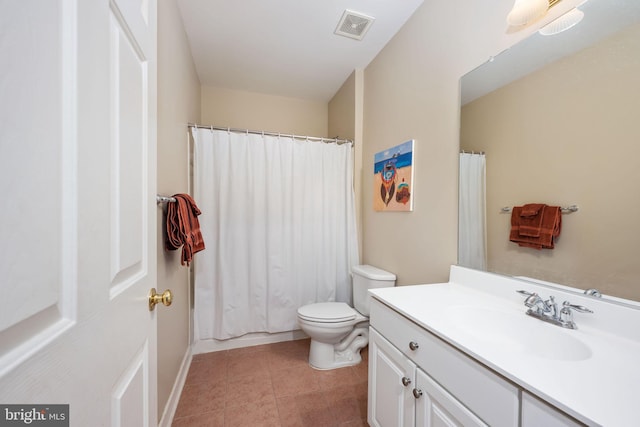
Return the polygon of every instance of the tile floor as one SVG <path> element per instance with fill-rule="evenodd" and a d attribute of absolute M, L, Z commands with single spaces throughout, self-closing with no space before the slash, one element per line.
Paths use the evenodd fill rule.
<path fill-rule="evenodd" d="M 281 427 L 344 427 L 367 426 L 367 348 L 362 350 L 363 362 L 356 366 L 327 371 L 314 370 L 308 364 L 309 339 L 300 340 L 204 354 L 194 356 L 173 421 L 172 427 L 198 426 Z"/>

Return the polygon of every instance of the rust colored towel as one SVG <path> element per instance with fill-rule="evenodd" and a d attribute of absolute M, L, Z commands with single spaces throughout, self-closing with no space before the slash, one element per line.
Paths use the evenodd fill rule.
<path fill-rule="evenodd" d="M 520 216 L 523 217 L 529 217 L 538 215 L 543 207 L 547 205 L 543 204 L 537 203 L 535 204 L 527 204 L 523 206 L 522 205 Z"/>
<path fill-rule="evenodd" d="M 560 235 L 561 229 L 561 211 L 559 206 L 544 206 L 543 208 L 541 225 L 540 230 L 540 234 L 538 237 L 526 236 L 520 234 L 520 224 L 522 207 L 514 207 L 512 212 L 511 221 L 510 241 L 517 243 L 519 246 L 530 247 L 537 249 L 554 249 L 554 239 Z"/>
<path fill-rule="evenodd" d="M 176 202 L 167 204 L 167 209 L 166 230 L 167 234 L 166 247 L 169 250 L 176 250 L 182 247 L 182 251 L 181 264 L 188 266 L 192 260 L 194 254 L 206 248 L 205 247 L 199 224 L 197 217 L 201 212 L 192 197 L 187 194 L 174 194 Z"/>
<path fill-rule="evenodd" d="M 525 204 L 521 209 L 519 224 L 519 236 L 539 237 L 540 236 L 545 204 Z"/>

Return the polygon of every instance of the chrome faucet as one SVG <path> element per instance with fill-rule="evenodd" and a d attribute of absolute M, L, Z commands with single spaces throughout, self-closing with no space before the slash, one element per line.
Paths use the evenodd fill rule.
<path fill-rule="evenodd" d="M 525 306 L 529 308 L 526 314 L 552 324 L 566 328 L 573 329 L 578 329 L 573 319 L 573 310 L 584 313 L 593 313 L 593 311 L 585 307 L 572 304 L 567 301 L 563 301 L 562 309 L 558 312 L 558 306 L 555 301 L 555 297 L 551 296 L 545 302 L 538 294 L 522 290 L 518 290 L 517 292 L 527 296 L 524 302 Z"/>
<path fill-rule="evenodd" d="M 533 293 L 528 295 L 528 296 L 525 300 L 524 304 L 532 310 L 538 314 L 542 314 L 551 310 L 549 306 L 537 293 Z M 525 292 L 517 291 L 523 293 Z"/>

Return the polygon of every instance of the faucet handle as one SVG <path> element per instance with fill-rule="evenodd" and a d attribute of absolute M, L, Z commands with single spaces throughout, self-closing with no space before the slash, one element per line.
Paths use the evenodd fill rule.
<path fill-rule="evenodd" d="M 572 304 L 567 301 L 563 301 L 563 308 L 561 309 L 559 319 L 561 326 L 571 329 L 577 329 L 575 322 L 573 322 L 573 310 L 584 313 L 593 313 L 593 311 L 583 306 L 577 305 Z"/>
<path fill-rule="evenodd" d="M 579 312 L 584 313 L 593 313 L 593 311 L 583 306 L 577 305 L 572 304 L 567 301 L 563 301 L 563 307 L 568 309 L 572 309 Z"/>
<path fill-rule="evenodd" d="M 517 292 L 523 295 L 527 296 L 524 303 L 527 307 L 532 307 L 536 304 L 542 300 L 537 293 L 523 290 L 518 290 L 515 292 Z"/>

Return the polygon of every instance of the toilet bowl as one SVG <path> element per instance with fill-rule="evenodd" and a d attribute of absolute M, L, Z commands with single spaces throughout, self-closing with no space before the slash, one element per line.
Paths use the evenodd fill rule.
<path fill-rule="evenodd" d="M 368 344 L 368 330 L 369 300 L 368 289 L 392 286 L 396 283 L 394 274 L 367 265 L 353 267 L 353 296 L 355 309 L 343 302 L 322 302 L 305 305 L 298 309 L 298 322 L 301 328 L 311 339 L 309 355 L 309 363 L 313 368 L 325 370 L 355 365 L 361 362 L 360 350 Z"/>
<path fill-rule="evenodd" d="M 362 315 L 345 303 L 337 302 L 325 302 L 306 305 L 298 309 L 298 322 L 303 330 L 311 339 L 309 358 L 310 365 L 317 369 L 331 369 L 358 364 L 361 360 L 360 351 L 368 342 L 368 318 Z"/>

